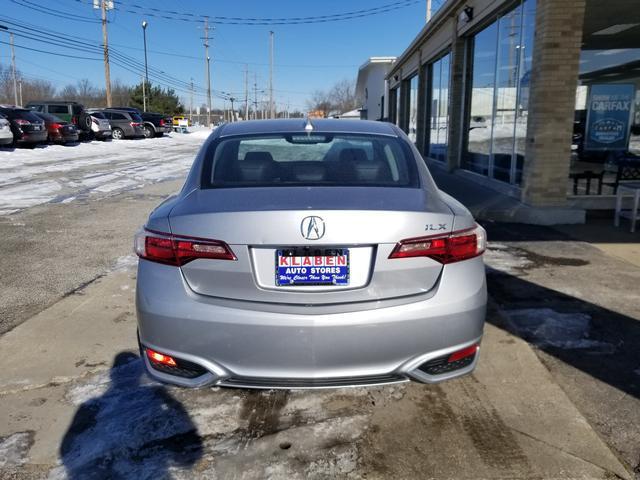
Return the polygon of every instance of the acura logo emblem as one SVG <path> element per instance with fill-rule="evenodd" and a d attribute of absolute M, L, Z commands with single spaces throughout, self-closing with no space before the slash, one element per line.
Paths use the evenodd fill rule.
<path fill-rule="evenodd" d="M 308 240 L 317 240 L 323 237 L 325 232 L 325 225 L 323 219 L 317 216 L 308 216 L 303 219 L 301 223 L 301 233 L 304 238 Z"/>

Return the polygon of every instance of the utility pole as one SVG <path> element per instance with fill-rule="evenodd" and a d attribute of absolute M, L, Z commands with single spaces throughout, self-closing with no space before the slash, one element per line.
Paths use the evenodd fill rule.
<path fill-rule="evenodd" d="M 22 84 L 23 83 L 21 78 L 18 82 L 19 88 L 19 105 L 22 106 L 23 104 Z"/>
<path fill-rule="evenodd" d="M 258 103 L 257 98 L 257 73 L 254 72 L 254 119 L 258 119 L 257 112 Z"/>
<path fill-rule="evenodd" d="M 203 38 L 204 40 L 206 67 L 207 94 L 207 103 L 208 107 L 207 116 L 207 126 L 210 127 L 211 123 L 211 113 L 212 109 L 211 96 L 211 83 L 210 68 L 209 45 L 209 28 L 208 17 L 205 17 L 205 21 L 204 30 L 205 34 Z"/>
<path fill-rule="evenodd" d="M 245 111 L 244 120 L 248 120 L 249 118 L 249 101 L 248 94 L 249 96 L 248 89 L 248 64 L 246 64 L 245 67 Z"/>
<path fill-rule="evenodd" d="M 194 90 L 193 78 L 191 78 L 190 87 L 190 97 L 189 116 L 189 122 L 192 123 L 193 100 L 193 88 Z"/>
<path fill-rule="evenodd" d="M 427 24 L 430 20 L 432 15 L 432 0 L 427 0 L 426 19 Z"/>
<path fill-rule="evenodd" d="M 16 61 L 15 56 L 14 41 L 14 37 L 13 33 L 10 33 L 10 45 L 11 49 L 12 67 L 13 84 L 14 96 L 14 104 L 19 106 L 18 100 L 17 77 Z"/>
<path fill-rule="evenodd" d="M 104 59 L 105 79 L 106 97 L 107 107 L 112 107 L 112 98 L 110 76 L 109 55 L 108 44 L 107 21 L 107 0 L 101 0 L 101 16 L 102 22 L 103 44 Z"/>
<path fill-rule="evenodd" d="M 275 110 L 273 90 L 273 72 L 274 50 L 274 32 L 270 30 L 270 69 L 269 88 L 270 92 L 269 103 L 269 113 L 271 119 L 275 118 Z"/>

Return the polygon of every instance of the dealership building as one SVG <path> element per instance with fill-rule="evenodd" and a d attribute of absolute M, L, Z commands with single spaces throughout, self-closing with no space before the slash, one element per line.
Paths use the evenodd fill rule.
<path fill-rule="evenodd" d="M 613 209 L 618 186 L 626 180 L 640 180 L 640 119 L 640 3 L 628 0 L 446 0 L 413 41 L 397 59 L 373 58 L 361 67 L 358 82 L 361 99 L 367 91 L 363 118 L 382 117 L 400 126 L 414 142 L 432 168 L 468 179 L 484 186 L 490 193 L 517 201 L 526 217 L 534 223 L 579 223 L 584 221 L 586 211 Z M 379 79 L 381 70 L 387 74 L 383 86 L 373 87 L 367 79 Z M 373 115 L 370 97 L 379 108 Z"/>

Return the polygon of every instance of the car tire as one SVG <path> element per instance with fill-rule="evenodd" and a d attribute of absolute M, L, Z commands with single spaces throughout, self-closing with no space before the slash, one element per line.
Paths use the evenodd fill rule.
<path fill-rule="evenodd" d="M 124 131 L 121 129 L 116 127 L 112 129 L 112 138 L 115 140 L 121 140 L 125 138 Z"/>
<path fill-rule="evenodd" d="M 143 128 L 144 128 L 144 137 L 148 139 L 149 138 L 154 138 L 155 134 L 155 133 L 154 129 L 150 126 L 145 124 Z"/>
<path fill-rule="evenodd" d="M 92 119 L 90 115 L 85 112 L 81 113 L 78 119 L 78 127 L 85 132 L 91 132 L 92 123 Z"/>

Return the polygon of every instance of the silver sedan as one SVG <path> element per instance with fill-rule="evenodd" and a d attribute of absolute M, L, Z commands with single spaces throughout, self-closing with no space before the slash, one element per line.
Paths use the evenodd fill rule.
<path fill-rule="evenodd" d="M 140 346 L 148 373 L 158 380 L 189 387 L 209 385 L 262 388 L 308 388 L 384 384 L 413 380 L 430 384 L 470 373 L 477 364 L 487 301 L 483 253 L 486 242 L 485 232 L 458 201 L 438 190 L 417 150 L 400 128 L 384 122 L 292 119 L 225 124 L 213 132 L 198 153 L 182 191 L 156 208 L 134 240 L 139 260 L 136 299 Z"/>

